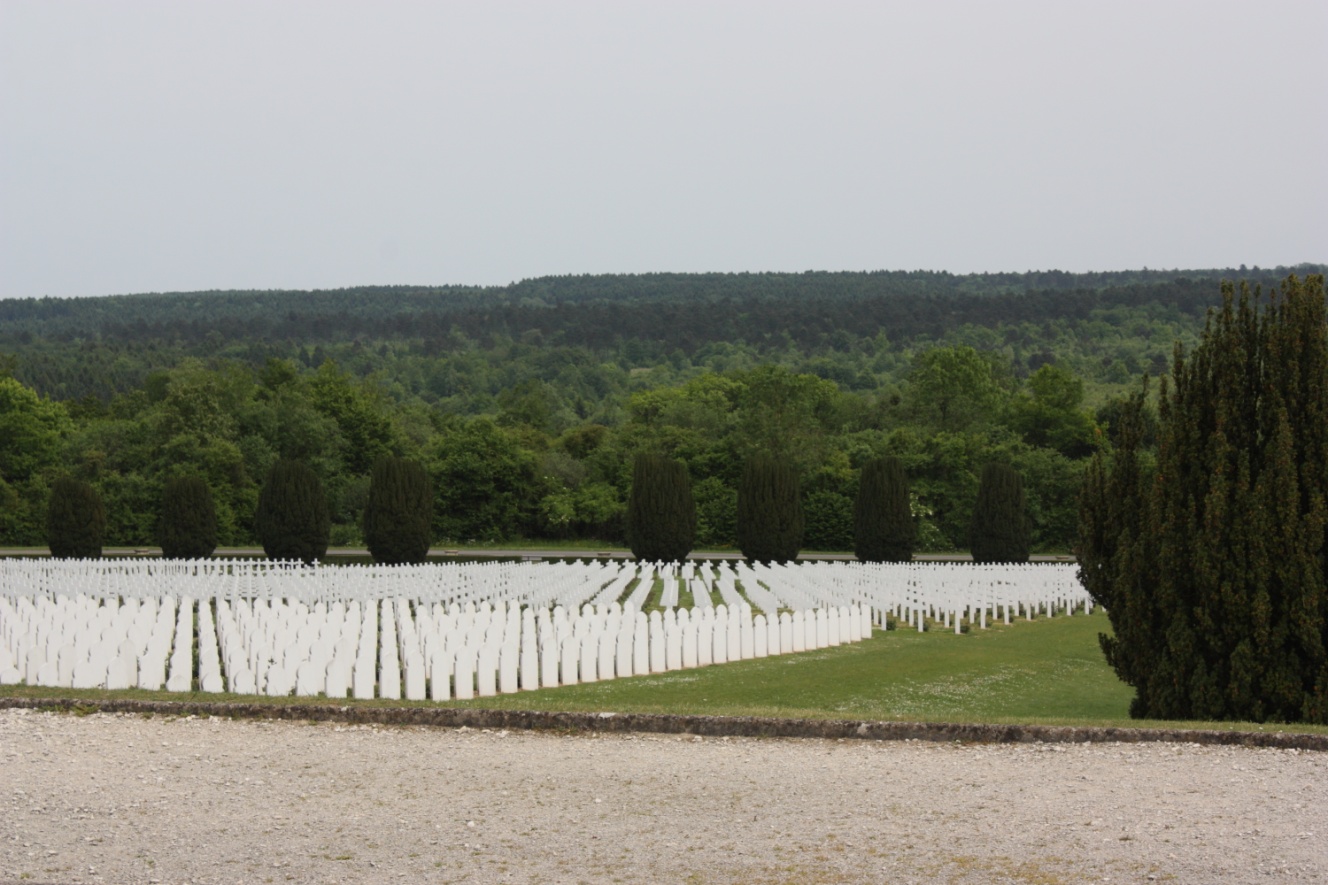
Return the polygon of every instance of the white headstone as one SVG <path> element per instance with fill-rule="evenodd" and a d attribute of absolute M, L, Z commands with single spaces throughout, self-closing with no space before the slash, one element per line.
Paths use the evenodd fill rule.
<path fill-rule="evenodd" d="M 559 677 L 562 685 L 573 685 L 578 683 L 579 679 L 578 666 L 581 655 L 581 640 L 573 635 L 565 638 L 562 642 L 560 660 L 561 665 Z"/>
<path fill-rule="evenodd" d="M 753 620 L 752 631 L 752 656 L 756 658 L 763 658 L 768 656 L 769 631 L 765 616 L 761 614 L 756 614 Z"/>
<path fill-rule="evenodd" d="M 582 636 L 580 654 L 580 682 L 593 682 L 598 681 L 599 633 L 589 632 Z"/>
<path fill-rule="evenodd" d="M 451 699 L 452 655 L 440 649 L 436 649 L 430 658 L 429 677 L 430 699 L 436 701 L 445 701 Z"/>
<path fill-rule="evenodd" d="M 454 662 L 455 696 L 457 700 L 471 700 L 475 695 L 476 671 L 476 652 L 469 646 L 463 646 L 456 651 Z"/>
<path fill-rule="evenodd" d="M 499 682 L 498 689 L 502 694 L 515 693 L 519 690 L 518 674 L 521 655 L 520 645 L 514 640 L 505 644 L 499 649 L 498 668 Z"/>
<path fill-rule="evenodd" d="M 424 658 L 416 648 L 409 648 L 404 659 L 404 690 L 406 699 L 415 701 L 424 700 L 426 696 L 426 670 Z"/>

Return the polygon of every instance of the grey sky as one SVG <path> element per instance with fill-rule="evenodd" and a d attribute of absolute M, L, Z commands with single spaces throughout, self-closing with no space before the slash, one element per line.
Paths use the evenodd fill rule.
<path fill-rule="evenodd" d="M 502 283 L 543 274 L 669 271 L 940 269 L 955 271 L 1269 265 L 1328 260 L 1328 76 L 1323 63 L 1328 7 L 1322 0 L 1239 2 L 720 2 L 185 2 L 0 0 L 0 297 L 233 288 L 324 288 L 375 283 Z"/>

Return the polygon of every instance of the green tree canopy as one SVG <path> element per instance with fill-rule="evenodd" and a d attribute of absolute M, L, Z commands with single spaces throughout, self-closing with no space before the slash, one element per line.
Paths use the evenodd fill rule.
<path fill-rule="evenodd" d="M 346 463 L 351 472 L 361 474 L 369 472 L 378 459 L 392 453 L 395 441 L 392 423 L 381 396 L 368 383 L 358 383 L 330 360 L 321 365 L 309 383 L 310 401 L 318 411 L 334 420 L 346 442 Z"/>
<path fill-rule="evenodd" d="M 1083 381 L 1065 368 L 1054 365 L 1042 365 L 1027 381 L 1028 394 L 1017 396 L 1010 402 L 1008 423 L 1031 446 L 1049 448 L 1071 457 L 1081 458 L 1092 454 L 1099 440 L 1099 435 L 1092 419 L 1083 409 L 1084 390 Z"/>
<path fill-rule="evenodd" d="M 917 354 L 909 379 L 910 384 L 906 404 L 907 412 L 916 419 L 935 429 L 946 431 L 962 431 L 993 423 L 1008 395 L 998 378 L 993 362 L 972 347 L 963 345 L 951 347 L 935 347 Z"/>
<path fill-rule="evenodd" d="M 10 483 L 26 483 L 35 474 L 59 464 L 61 444 L 73 427 L 64 406 L 45 399 L 12 377 L 0 376 L 0 480 Z"/>
<path fill-rule="evenodd" d="M 436 491 L 434 537 L 457 541 L 503 541 L 528 530 L 537 521 L 537 510 L 543 487 L 536 458 L 521 446 L 517 438 L 489 419 L 477 419 L 440 438 L 428 463 Z"/>

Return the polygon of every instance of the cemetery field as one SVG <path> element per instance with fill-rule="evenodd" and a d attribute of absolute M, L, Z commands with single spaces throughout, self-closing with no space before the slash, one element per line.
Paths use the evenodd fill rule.
<path fill-rule="evenodd" d="M 911 629 L 876 630 L 871 638 L 853 644 L 705 667 L 450 702 L 454 706 L 503 709 L 776 717 L 1124 727 L 1154 727 L 1328 733 L 1328 727 L 1305 725 L 1191 722 L 1154 722 L 1129 719 L 1127 711 L 1132 691 L 1109 670 L 1097 645 L 1097 634 L 1110 629 L 1106 615 L 1101 613 L 997 623 L 959 635 L 940 627 L 921 633 Z M 133 689 L 114 691 L 3 684 L 0 697 L 86 699 L 108 697 L 219 702 L 393 706 L 430 705 L 419 701 L 312 697 L 158 692 Z"/>

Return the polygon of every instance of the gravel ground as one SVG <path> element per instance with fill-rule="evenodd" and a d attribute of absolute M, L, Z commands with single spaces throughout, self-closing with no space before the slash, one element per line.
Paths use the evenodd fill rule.
<path fill-rule="evenodd" d="M 1176 881 L 1181 883 L 1328 882 L 1328 754 L 1175 744 L 1040 744 L 1002 745 L 529 733 L 100 714 L 85 717 L 6 709 L 0 712 L 0 882 L 600 882 L 787 883 L 860 882 L 1043 883 Z"/>

